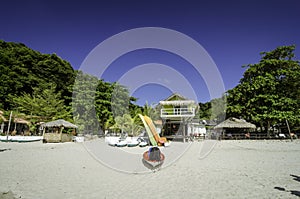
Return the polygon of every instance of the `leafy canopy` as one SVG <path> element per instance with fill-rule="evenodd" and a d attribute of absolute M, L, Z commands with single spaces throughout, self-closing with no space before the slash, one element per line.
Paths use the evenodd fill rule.
<path fill-rule="evenodd" d="M 268 131 L 271 125 L 279 125 L 288 120 L 292 126 L 297 126 L 300 122 L 300 94 L 299 90 L 300 74 L 300 70 L 299 61 L 295 60 L 294 54 L 295 46 L 281 46 L 272 51 L 261 53 L 262 57 L 259 63 L 246 65 L 247 69 L 239 83 L 236 87 L 227 92 L 227 98 L 228 102 L 227 111 L 227 116 L 242 117 L 259 125 Z"/>

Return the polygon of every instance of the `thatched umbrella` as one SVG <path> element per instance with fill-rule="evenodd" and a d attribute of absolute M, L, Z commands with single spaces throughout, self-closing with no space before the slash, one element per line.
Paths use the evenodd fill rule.
<path fill-rule="evenodd" d="M 62 119 L 58 119 L 60 120 L 51 121 L 51 122 L 44 123 L 40 126 L 45 127 L 60 127 L 73 128 L 77 128 L 77 126 L 69 122 Z"/>
<path fill-rule="evenodd" d="M 238 129 L 255 129 L 256 127 L 257 126 L 253 124 L 245 121 L 246 120 L 241 119 L 237 119 L 237 118 L 232 117 L 220 123 L 213 128 L 216 129 L 222 129 L 226 128 L 235 129 L 233 128 Z"/>
<path fill-rule="evenodd" d="M 64 128 L 71 128 L 75 129 L 79 128 L 75 125 L 69 122 L 62 119 L 58 119 L 60 120 L 57 120 L 45 123 L 44 123 L 40 126 L 43 127 L 43 140 L 46 142 L 50 141 L 55 142 L 63 142 L 63 137 L 62 132 Z M 52 135 L 46 135 L 46 128 L 48 128 L 55 127 L 59 128 L 59 134 L 55 134 L 51 136 Z M 70 138 L 65 138 L 68 139 Z M 56 136 L 57 135 L 59 136 Z"/>

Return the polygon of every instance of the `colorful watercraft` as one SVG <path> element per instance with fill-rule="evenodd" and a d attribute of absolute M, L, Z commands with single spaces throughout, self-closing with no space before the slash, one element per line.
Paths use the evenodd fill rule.
<path fill-rule="evenodd" d="M 143 155 L 143 162 L 146 167 L 153 170 L 159 168 L 163 163 L 165 159 L 165 157 L 163 153 L 161 153 L 158 147 L 152 147 L 148 149 L 150 150 L 144 152 Z"/>
<path fill-rule="evenodd" d="M 148 126 L 154 138 L 158 145 L 159 146 L 169 146 L 170 144 L 167 139 L 166 137 L 160 137 L 160 135 L 158 134 L 151 118 L 147 116 L 144 116 L 144 121 L 145 119 L 146 123 Z"/>
<path fill-rule="evenodd" d="M 139 116 L 143 123 L 149 138 L 149 140 L 152 146 L 156 146 L 158 145 L 148 125 L 147 126 L 147 122 L 145 120 L 143 115 L 139 114 Z"/>

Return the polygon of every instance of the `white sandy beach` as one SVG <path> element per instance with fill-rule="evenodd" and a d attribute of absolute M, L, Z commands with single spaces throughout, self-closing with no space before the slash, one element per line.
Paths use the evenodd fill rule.
<path fill-rule="evenodd" d="M 103 139 L 89 141 L 84 144 L 80 143 L 44 144 L 40 142 L 28 143 L 0 143 L 0 150 L 9 149 L 0 153 L 0 198 L 11 198 L 11 194 L 18 198 L 32 199 L 51 198 L 154 198 L 298 198 L 300 194 L 300 140 L 291 141 L 287 140 L 261 141 L 244 140 L 236 141 L 205 141 L 189 143 L 173 143 L 170 147 L 160 149 L 166 156 L 166 160 L 161 169 L 155 172 L 145 168 L 141 161 L 142 153 L 148 148 L 116 148 L 108 146 Z M 183 155 L 178 152 L 181 148 L 186 151 Z M 210 150 L 214 143 L 214 149 Z"/>

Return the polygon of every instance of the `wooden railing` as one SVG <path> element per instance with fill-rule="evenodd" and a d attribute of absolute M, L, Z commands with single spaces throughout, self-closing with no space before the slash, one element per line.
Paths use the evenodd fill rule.
<path fill-rule="evenodd" d="M 165 118 L 170 117 L 194 117 L 195 115 L 195 108 L 165 108 L 161 109 L 161 117 Z"/>

